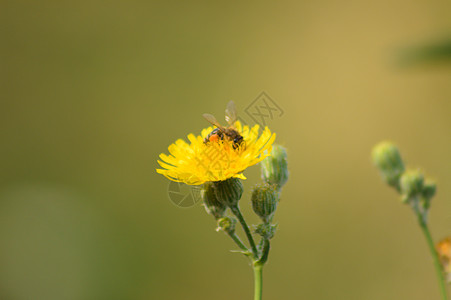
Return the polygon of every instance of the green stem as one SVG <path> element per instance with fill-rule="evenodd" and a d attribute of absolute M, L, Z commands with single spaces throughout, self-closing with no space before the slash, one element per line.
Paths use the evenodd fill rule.
<path fill-rule="evenodd" d="M 263 239 L 263 245 L 262 254 L 260 258 L 255 264 L 261 265 L 263 268 L 263 266 L 266 262 L 268 258 L 270 247 L 270 243 L 269 239 L 265 238 L 261 238 Z"/>
<path fill-rule="evenodd" d="M 421 212 L 419 208 L 417 202 L 413 207 L 418 219 L 419 224 L 424 234 L 431 254 L 433 259 L 433 262 L 439 283 L 440 291 L 441 296 L 442 300 L 446 300 L 448 299 L 447 295 L 446 284 L 442 267 L 439 257 L 437 252 L 429 229 L 426 222 L 425 218 Z"/>
<path fill-rule="evenodd" d="M 243 243 L 237 235 L 233 232 L 227 232 L 227 233 L 238 246 L 240 249 L 244 251 L 249 252 L 249 250 Z"/>
<path fill-rule="evenodd" d="M 256 245 L 253 238 L 249 228 L 240 211 L 238 205 L 235 205 L 230 207 L 230 208 L 232 212 L 237 218 L 241 225 L 249 241 L 254 258 L 254 259 L 258 259 L 258 254 L 257 250 Z"/>
<path fill-rule="evenodd" d="M 254 271 L 254 300 L 261 300 L 262 298 L 262 283 L 263 278 L 262 277 L 263 269 L 263 265 L 256 264 L 255 263 L 253 267 Z"/>

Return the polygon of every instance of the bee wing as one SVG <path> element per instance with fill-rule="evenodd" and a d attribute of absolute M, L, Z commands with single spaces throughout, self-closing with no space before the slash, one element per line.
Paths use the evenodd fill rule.
<path fill-rule="evenodd" d="M 233 126 L 236 121 L 237 117 L 236 108 L 234 102 L 235 101 L 230 101 L 227 106 L 225 113 L 225 118 L 229 125 L 232 126 Z"/>
<path fill-rule="evenodd" d="M 222 127 L 213 115 L 205 113 L 204 115 L 203 113 L 203 117 L 210 123 L 215 126 L 219 128 L 223 128 Z"/>

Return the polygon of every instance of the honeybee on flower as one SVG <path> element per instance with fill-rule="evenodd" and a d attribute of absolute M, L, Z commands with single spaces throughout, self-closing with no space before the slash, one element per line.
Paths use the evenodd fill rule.
<path fill-rule="evenodd" d="M 236 129 L 234 125 L 237 117 L 236 110 L 235 106 L 233 101 L 229 101 L 226 111 L 226 116 L 225 118 L 230 127 L 225 127 L 221 126 L 214 116 L 210 114 L 203 114 L 203 116 L 208 122 L 217 127 L 204 138 L 204 143 L 215 142 L 226 139 L 233 142 L 234 149 L 235 148 L 242 146 L 243 142 L 243 138 L 240 134 Z"/>
<path fill-rule="evenodd" d="M 247 179 L 242 173 L 248 167 L 256 164 L 271 154 L 272 146 L 276 136 L 267 126 L 259 136 L 259 125 L 255 125 L 251 128 L 236 120 L 236 112 L 234 103 L 230 101 L 226 110 L 226 120 L 229 126 L 224 128 L 210 113 L 203 116 L 216 128 L 209 127 L 202 130 L 200 135 L 188 134 L 189 143 L 182 139 L 178 139 L 168 147 L 169 155 L 162 153 L 158 162 L 161 168 L 155 171 L 173 181 L 185 183 L 189 185 L 198 185 L 208 182 L 224 181 L 230 178 Z"/>

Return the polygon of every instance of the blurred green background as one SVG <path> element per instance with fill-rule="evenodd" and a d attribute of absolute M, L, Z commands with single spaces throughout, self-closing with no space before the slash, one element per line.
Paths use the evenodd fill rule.
<path fill-rule="evenodd" d="M 277 142 L 288 148 L 291 177 L 276 215 L 279 227 L 264 275 L 265 299 L 439 299 L 438 289 L 428 250 L 410 209 L 401 204 L 396 193 L 383 184 L 369 157 L 372 146 L 384 138 L 397 142 L 409 166 L 422 168 L 438 182 L 438 193 L 432 205 L 430 225 L 436 240 L 451 233 L 451 64 L 442 61 L 405 67 L 398 64 L 399 52 L 448 37 L 451 27 L 451 2 L 442 0 L 322 1 L 251 1 L 247 2 L 157 1 L 1 1 L 0 86 L 0 299 L 5 300 L 37 300 L 252 299 L 252 271 L 244 257 L 227 251 L 235 246 L 224 234 L 214 232 L 215 223 L 200 205 L 184 209 L 176 207 L 167 197 L 168 181 L 155 172 L 157 157 L 176 139 L 201 130 L 207 124 L 200 114 L 210 112 L 221 118 L 227 101 L 234 99 L 240 113 L 264 90 L 285 112 L 268 123 L 277 134 Z M 246 193 L 241 203 L 244 213 L 252 220 L 248 199 L 250 186 L 259 180 L 259 167 L 247 169 Z"/>

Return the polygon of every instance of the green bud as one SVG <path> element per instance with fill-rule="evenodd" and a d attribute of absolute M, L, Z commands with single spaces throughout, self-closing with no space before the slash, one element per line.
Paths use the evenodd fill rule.
<path fill-rule="evenodd" d="M 283 185 L 287 182 L 289 175 L 287 164 L 287 154 L 285 148 L 279 145 L 273 145 L 271 155 L 265 158 L 261 163 L 261 167 L 262 179 L 267 183 L 276 185 L 279 190 Z"/>
<path fill-rule="evenodd" d="M 423 191 L 424 178 L 422 173 L 418 170 L 408 170 L 401 176 L 400 181 L 400 185 L 401 193 L 404 197 L 404 200 L 407 196 L 407 199 L 417 196 Z"/>
<path fill-rule="evenodd" d="M 436 192 L 436 183 L 430 180 L 426 180 L 423 187 L 422 192 L 422 198 L 421 202 L 424 210 L 426 211 L 430 208 L 431 202 L 431 200 L 434 196 Z"/>
<path fill-rule="evenodd" d="M 225 205 L 230 206 L 228 207 L 236 206 L 242 195 L 243 191 L 243 186 L 240 179 L 234 178 L 230 178 L 224 181 L 218 181 L 213 183 L 216 197 L 219 201 Z"/>
<path fill-rule="evenodd" d="M 214 184 L 210 182 L 208 182 L 203 185 L 203 187 L 201 191 L 201 196 L 204 202 L 204 205 L 207 212 L 208 213 L 212 215 L 217 219 L 223 217 L 226 209 L 226 205 L 221 202 L 217 199 L 215 191 Z"/>
<path fill-rule="evenodd" d="M 422 198 L 421 202 L 420 202 L 422 206 L 423 210 L 427 212 L 429 210 L 431 203 L 431 198 Z"/>
<path fill-rule="evenodd" d="M 217 227 L 216 231 L 220 231 L 221 230 L 223 231 L 231 234 L 235 232 L 235 229 L 236 219 L 227 217 L 223 217 L 223 218 L 218 219 L 217 223 Z"/>
<path fill-rule="evenodd" d="M 424 184 L 422 192 L 422 196 L 427 199 L 431 199 L 435 194 L 436 192 L 436 183 L 430 180 L 426 180 Z"/>
<path fill-rule="evenodd" d="M 379 169 L 383 178 L 383 180 L 393 187 L 399 187 L 399 180 L 405 169 L 401 156 L 398 149 L 395 145 L 390 142 L 385 141 L 380 143 L 373 148 L 372 153 L 372 159 L 374 163 Z"/>
<path fill-rule="evenodd" d="M 268 222 L 272 217 L 275 212 L 277 207 L 278 197 L 278 193 L 276 190 L 275 186 L 267 183 L 262 183 L 264 184 L 259 184 L 254 187 L 252 193 L 251 199 L 252 205 L 254 211 L 264 222 Z"/>
<path fill-rule="evenodd" d="M 275 234 L 277 227 L 277 225 L 265 223 L 257 225 L 255 232 L 256 233 L 263 237 L 268 239 L 272 239 Z"/>

